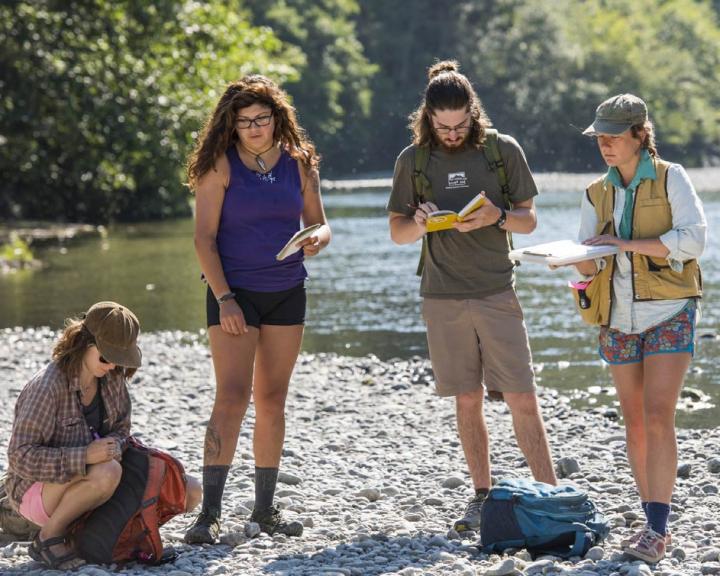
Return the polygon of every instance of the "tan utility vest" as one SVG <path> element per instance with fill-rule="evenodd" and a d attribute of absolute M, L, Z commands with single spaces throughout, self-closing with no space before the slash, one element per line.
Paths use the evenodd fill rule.
<path fill-rule="evenodd" d="M 702 282 L 700 269 L 696 259 L 686 261 L 681 272 L 672 271 L 666 259 L 632 253 L 632 284 L 634 301 L 666 300 L 698 297 L 702 296 Z M 631 239 L 644 239 L 657 238 L 672 228 L 672 214 L 667 192 L 667 175 L 670 164 L 662 160 L 652 159 L 656 172 L 656 180 L 643 179 L 635 191 L 632 208 L 632 228 Z M 586 192 L 588 199 L 595 209 L 598 221 L 595 235 L 606 234 L 617 236 L 613 219 L 615 196 L 614 186 L 603 176 L 590 184 Z M 593 291 L 598 307 L 598 325 L 608 325 L 610 320 L 611 290 L 615 256 L 606 257 L 607 264 L 604 270 L 593 280 L 592 284 L 599 283 Z"/>

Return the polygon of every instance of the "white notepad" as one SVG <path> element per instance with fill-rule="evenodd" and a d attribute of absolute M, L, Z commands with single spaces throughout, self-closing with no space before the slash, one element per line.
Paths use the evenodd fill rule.
<path fill-rule="evenodd" d="M 549 265 L 559 266 L 616 254 L 620 251 L 614 245 L 597 245 L 591 246 L 580 244 L 571 240 L 561 240 L 512 250 L 509 254 L 509 259 L 517 261 L 534 262 Z"/>
<path fill-rule="evenodd" d="M 297 252 L 301 249 L 300 243 L 307 238 L 308 238 L 318 229 L 323 225 L 321 224 L 314 224 L 297 232 L 287 243 L 280 252 L 276 255 L 276 259 L 280 261 Z"/>

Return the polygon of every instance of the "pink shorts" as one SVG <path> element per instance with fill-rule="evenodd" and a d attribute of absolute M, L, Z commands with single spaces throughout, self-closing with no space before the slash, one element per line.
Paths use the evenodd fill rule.
<path fill-rule="evenodd" d="M 49 519 L 42 502 L 42 496 L 43 482 L 36 482 L 24 493 L 19 509 L 20 514 L 24 517 L 37 525 L 42 527 L 47 523 Z"/>

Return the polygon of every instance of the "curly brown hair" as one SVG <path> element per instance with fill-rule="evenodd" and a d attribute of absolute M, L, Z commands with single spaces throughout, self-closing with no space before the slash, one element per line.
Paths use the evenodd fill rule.
<path fill-rule="evenodd" d="M 261 104 L 270 108 L 275 119 L 274 142 L 278 143 L 295 159 L 309 169 L 318 168 L 320 158 L 314 146 L 297 120 L 295 109 L 291 105 L 287 94 L 276 83 L 264 76 L 256 74 L 246 76 L 238 81 L 229 84 L 205 124 L 194 148 L 188 158 L 187 167 L 188 182 L 191 189 L 195 190 L 200 179 L 214 167 L 218 159 L 224 154 L 228 147 L 236 143 L 239 138 L 236 128 L 236 121 L 239 110 L 255 104 Z"/>
<path fill-rule="evenodd" d="M 84 355 L 88 347 L 96 345 L 95 338 L 85 326 L 81 318 L 70 318 L 65 321 L 65 329 L 56 343 L 52 352 L 52 358 L 67 378 L 78 377 L 81 371 Z M 128 379 L 131 378 L 137 370 L 136 368 L 128 368 L 117 366 L 112 370 Z"/>
<path fill-rule="evenodd" d="M 657 150 L 654 126 L 650 120 L 646 120 L 645 122 L 631 126 L 631 133 L 634 138 L 641 140 L 641 147 L 648 150 L 650 155 L 655 158 L 660 158 Z M 644 131 L 644 137 L 640 134 Z"/>
<path fill-rule="evenodd" d="M 485 140 L 485 132 L 492 124 L 479 98 L 467 77 L 459 72 L 460 67 L 457 61 L 453 60 L 438 61 L 428 69 L 428 82 L 425 92 L 424 99 L 420 106 L 411 114 L 409 126 L 413 133 L 413 144 L 420 146 L 438 143 L 431 121 L 431 114 L 437 110 L 458 110 L 464 108 L 470 113 L 471 123 L 467 141 L 471 146 L 479 149 L 483 147 Z"/>

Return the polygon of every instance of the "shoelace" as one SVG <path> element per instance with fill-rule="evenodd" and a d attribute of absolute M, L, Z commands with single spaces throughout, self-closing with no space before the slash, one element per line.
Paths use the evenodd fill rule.
<path fill-rule="evenodd" d="M 637 546 L 642 546 L 646 548 L 654 548 L 654 544 L 658 541 L 656 534 L 661 537 L 665 538 L 660 535 L 656 533 L 650 528 L 646 528 L 641 535 L 638 541 Z"/>
<path fill-rule="evenodd" d="M 479 513 L 483 503 L 483 501 L 474 499 L 467 505 L 465 512 L 466 516 L 472 514 Z"/>
<path fill-rule="evenodd" d="M 182 529 L 183 533 L 187 531 L 191 528 L 201 523 L 209 517 L 211 516 L 208 512 L 201 511 L 195 519 L 191 519 Z"/>

